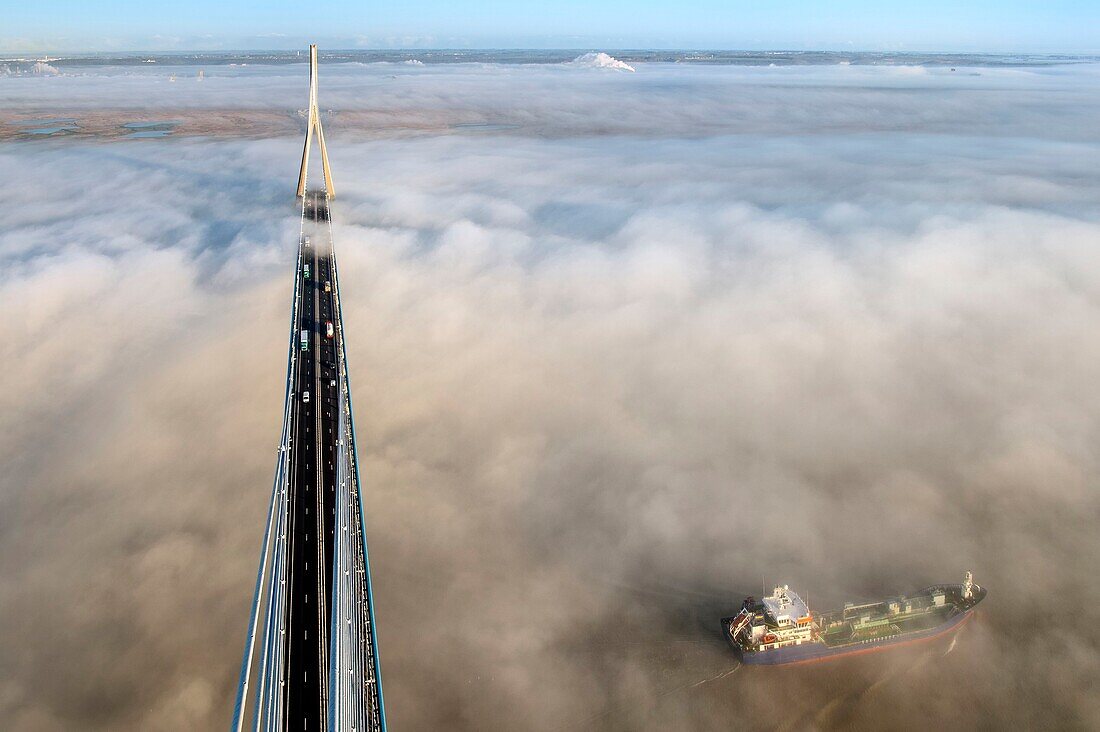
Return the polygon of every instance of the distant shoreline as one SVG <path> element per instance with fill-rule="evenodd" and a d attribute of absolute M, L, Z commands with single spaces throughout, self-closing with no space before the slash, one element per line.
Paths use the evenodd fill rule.
<path fill-rule="evenodd" d="M 784 50 L 760 51 L 609 49 L 604 47 L 547 50 L 499 49 L 474 50 L 462 49 L 336 50 L 320 51 L 320 59 L 329 65 L 343 63 L 401 63 L 415 61 L 424 64 L 487 63 L 504 64 L 566 64 L 586 52 L 603 51 L 626 63 L 684 63 L 705 65 L 782 66 L 833 65 L 844 63 L 854 65 L 889 65 L 1015 67 L 1100 62 L 1100 56 L 1079 54 L 905 52 L 835 51 L 802 51 Z M 48 53 L 0 52 L 0 64 L 46 62 L 56 67 L 138 66 L 225 66 L 237 64 L 275 65 L 307 63 L 299 51 L 226 51 L 122 52 Z"/>

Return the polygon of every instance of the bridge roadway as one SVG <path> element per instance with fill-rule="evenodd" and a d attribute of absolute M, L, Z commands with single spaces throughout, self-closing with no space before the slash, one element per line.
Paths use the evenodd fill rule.
<path fill-rule="evenodd" d="M 335 275 L 328 223 L 328 205 L 323 195 L 310 192 L 306 201 L 306 216 L 300 243 L 300 266 L 297 273 L 298 287 L 297 359 L 293 371 L 293 394 L 289 494 L 289 568 L 284 623 L 285 693 L 286 729 L 325 730 L 328 708 L 333 551 L 333 531 L 336 506 L 336 448 L 338 429 L 338 392 L 337 335 L 326 325 L 339 322 L 334 290 Z"/>

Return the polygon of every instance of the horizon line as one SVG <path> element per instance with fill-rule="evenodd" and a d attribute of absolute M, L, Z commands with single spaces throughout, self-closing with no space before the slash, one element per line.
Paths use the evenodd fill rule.
<path fill-rule="evenodd" d="M 355 53 L 489 52 L 585 52 L 600 51 L 608 53 L 733 53 L 756 54 L 767 53 L 814 54 L 951 55 L 982 56 L 1001 56 L 1014 55 L 1040 57 L 1053 57 L 1100 58 L 1100 49 L 1031 51 L 1025 50 L 925 50 L 918 49 L 892 50 L 866 48 L 856 49 L 802 48 L 757 48 L 712 47 L 580 46 L 543 47 L 517 46 L 426 46 L 422 47 L 353 47 L 318 49 L 318 54 Z M 166 49 L 136 48 L 111 50 L 65 49 L 33 50 L 16 50 L 0 49 L 0 56 L 18 55 L 104 55 L 182 55 L 204 53 L 239 53 L 244 54 L 301 52 L 296 48 L 256 48 L 216 48 Z"/>

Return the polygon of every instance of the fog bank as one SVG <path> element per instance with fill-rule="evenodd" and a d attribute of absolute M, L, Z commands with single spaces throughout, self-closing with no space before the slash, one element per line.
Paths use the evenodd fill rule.
<path fill-rule="evenodd" d="M 332 98 L 353 87 L 402 114 L 434 113 L 468 90 L 468 113 L 485 118 L 551 109 L 548 136 L 500 130 L 376 140 L 347 136 L 329 141 L 338 193 L 334 208 L 388 713 L 395 729 L 726 729 L 740 725 L 877 728 L 919 725 L 1096 727 L 1100 721 L 1093 680 L 1100 671 L 1100 591 L 1096 588 L 1100 398 L 1100 143 L 1090 122 L 1100 109 L 1094 66 L 1048 74 L 1058 82 L 1036 93 L 1037 73 L 1004 71 L 994 94 L 936 76 L 895 96 L 861 76 L 839 85 L 817 70 L 784 87 L 763 80 L 769 69 L 676 70 L 653 98 L 645 66 L 592 82 L 591 70 L 464 69 L 396 101 L 373 90 L 374 72 L 334 71 Z M 5 225 L 1 235 L 0 425 L 0 717 L 10 729 L 179 729 L 219 727 L 229 718 L 278 437 L 297 222 L 292 193 L 300 141 L 286 137 L 255 141 L 11 142 L 0 145 Z M 795 670 L 739 668 L 716 623 L 765 581 L 790 583 L 820 609 L 958 579 L 968 568 L 991 594 L 953 643 Z M 63 103 L 51 85 L 61 80 L 76 91 L 63 104 L 137 105 L 127 81 L 95 76 L 0 80 L 3 97 L 37 109 Z M 709 128 L 716 109 L 740 114 Z"/>

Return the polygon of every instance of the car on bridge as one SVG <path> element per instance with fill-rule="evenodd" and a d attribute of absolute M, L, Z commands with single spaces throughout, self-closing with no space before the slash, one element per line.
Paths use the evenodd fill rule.
<path fill-rule="evenodd" d="M 334 329 L 332 321 L 326 321 L 325 325 L 326 329 L 326 337 L 331 339 L 334 335 Z"/>
<path fill-rule="evenodd" d="M 310 392 L 308 391 L 303 391 L 302 396 L 302 402 L 305 403 L 309 403 L 310 399 Z"/>

